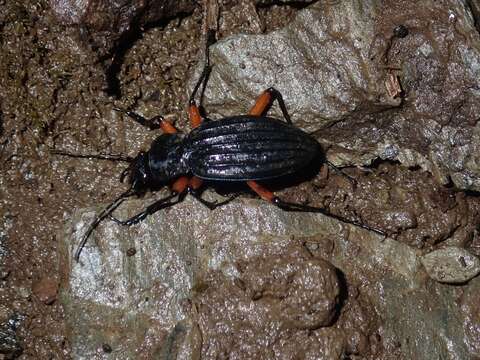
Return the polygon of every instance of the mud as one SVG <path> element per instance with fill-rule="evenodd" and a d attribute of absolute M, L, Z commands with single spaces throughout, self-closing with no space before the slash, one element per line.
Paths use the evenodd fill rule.
<path fill-rule="evenodd" d="M 281 254 L 253 258 L 238 265 L 240 276 L 232 280 L 216 272 L 211 272 L 197 288 L 194 298 L 194 306 L 198 316 L 198 326 L 203 338 L 200 348 L 202 358 L 263 359 L 290 359 L 294 358 L 317 359 L 321 353 L 321 359 L 338 359 L 343 356 L 356 355 L 366 358 L 375 356 L 380 348 L 378 343 L 373 336 L 378 326 L 378 320 L 372 306 L 358 298 L 358 292 L 349 291 L 342 274 L 326 261 L 321 259 L 316 259 L 302 247 L 295 247 Z"/>
<path fill-rule="evenodd" d="M 70 348 L 62 305 L 56 299 L 59 280 L 57 234 L 76 209 L 110 201 L 119 192 L 118 176 L 124 168 L 122 164 L 53 156 L 49 150 L 55 148 L 80 153 L 123 153 L 134 155 L 156 136 L 114 112 L 113 106 L 131 107 L 148 117 L 161 113 L 172 119 L 178 127 L 188 129 L 185 112 L 188 95 L 185 89 L 198 61 L 201 13 L 197 7 L 192 14 L 148 29 L 126 48 L 112 79 L 94 49 L 79 41 L 78 29 L 60 24 L 51 11 L 47 0 L 25 1 L 0 1 L 0 204 L 0 353 L 27 359 L 70 359 Z M 315 255 L 296 249 L 239 264 L 241 271 L 240 282 L 213 271 L 194 287 L 193 305 L 197 310 L 198 330 L 204 340 L 198 351 L 206 357 L 271 358 L 294 358 L 299 352 L 307 359 L 322 353 L 326 359 L 338 359 L 347 354 L 361 358 L 401 358 L 400 343 L 382 344 L 382 317 L 378 315 L 367 290 L 359 293 L 358 288 L 368 285 L 369 278 L 357 283 L 339 274 L 325 259 L 335 250 L 331 239 L 310 239 L 316 246 Z M 379 162 L 367 168 L 347 168 L 343 169 L 355 182 L 325 169 L 312 179 L 280 192 L 286 199 L 324 206 L 332 212 L 385 231 L 401 242 L 425 252 L 447 244 L 465 248 L 480 257 L 479 213 L 480 201 L 478 193 L 460 191 L 442 178 L 417 167 L 404 167 L 395 162 Z M 411 74 L 411 82 L 402 82 L 404 91 L 421 93 L 422 101 L 403 107 L 399 113 L 419 112 L 444 124 L 473 127 L 475 106 L 460 95 L 456 106 L 442 103 L 438 94 L 446 89 L 438 85 L 447 81 L 450 96 L 466 88 L 469 84 L 443 76 L 424 79 L 418 74 Z M 262 33 L 283 27 L 306 4 L 297 1 L 294 6 L 269 3 L 256 7 L 247 1 L 235 2 L 225 0 L 222 7 L 219 37 L 239 32 Z M 465 326 L 466 342 L 473 356 L 480 356 L 477 277 L 475 285 L 459 297 Z M 369 115 L 351 129 L 340 123 L 324 132 L 330 143 L 357 137 L 370 138 L 372 129 Z M 415 11 L 415 5 L 388 1 L 384 33 L 391 33 L 391 22 L 415 28 L 429 27 L 424 24 L 408 24 L 408 11 Z M 412 144 L 421 152 L 428 144 L 409 129 L 408 124 L 400 130 L 388 126 L 388 113 L 380 113 L 376 125 L 387 124 L 384 131 Z M 392 64 L 414 57 L 415 38 L 407 38 L 392 41 L 386 64 Z M 456 148 L 471 140 L 470 133 L 466 130 L 446 135 Z M 168 334 L 146 331 L 145 343 Z M 436 63 L 426 62 L 424 71 L 435 73 Z M 118 90 L 118 99 L 107 95 L 112 86 Z M 105 343 L 102 352 L 110 353 L 110 345 Z M 296 282 L 303 284 L 297 293 Z"/>

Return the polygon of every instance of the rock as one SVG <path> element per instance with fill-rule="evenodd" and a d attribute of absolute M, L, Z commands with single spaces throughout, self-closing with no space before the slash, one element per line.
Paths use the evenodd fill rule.
<path fill-rule="evenodd" d="M 203 358 L 217 358 L 221 354 L 229 353 L 232 358 L 264 358 L 273 352 L 287 356 L 285 352 L 290 352 L 281 346 L 263 345 L 268 343 L 281 344 L 288 341 L 292 337 L 296 338 L 297 351 L 311 351 L 311 346 L 322 352 L 345 352 L 346 346 L 342 336 L 333 341 L 334 333 L 339 334 L 334 330 L 321 331 L 322 327 L 330 324 L 338 309 L 339 286 L 337 277 L 332 266 L 324 261 L 312 259 L 308 256 L 294 258 L 288 253 L 281 256 L 269 256 L 255 257 L 248 261 L 238 265 L 240 273 L 233 281 L 218 271 L 210 272 L 193 298 L 194 305 L 198 312 L 198 328 L 202 335 L 203 340 L 198 346 L 201 350 Z M 309 329 L 312 335 L 320 337 L 318 333 L 330 335 L 333 340 L 313 344 L 305 338 L 303 329 Z"/>
<path fill-rule="evenodd" d="M 260 200 L 239 199 L 211 212 L 188 196 L 183 203 L 166 211 L 156 213 L 136 227 L 124 228 L 106 220 L 94 231 L 77 264 L 72 259 L 72 255 L 93 213 L 86 211 L 76 213 L 62 238 L 61 267 L 62 277 L 61 298 L 65 309 L 73 358 L 92 357 L 107 343 L 116 354 L 129 358 L 138 353 L 150 358 L 167 353 L 177 354 L 179 358 L 191 358 L 191 353 L 218 354 L 224 351 L 239 354 L 249 343 L 252 357 L 280 352 L 290 350 L 289 339 L 296 339 L 306 353 L 320 350 L 328 354 L 351 353 L 383 359 L 382 351 L 403 354 L 408 358 L 437 359 L 438 355 L 452 351 L 461 358 L 467 353 L 457 312 L 456 295 L 446 288 L 433 286 L 423 287 L 424 276 L 417 250 L 398 242 L 318 214 L 285 212 Z M 136 212 L 147 200 L 128 201 L 116 214 L 120 218 Z M 314 239 L 328 238 L 335 245 L 327 252 L 313 245 Z M 236 330 L 237 337 L 227 336 L 213 326 L 218 321 Z M 271 348 L 254 346 L 254 339 L 278 339 L 278 344 Z M 356 294 L 352 289 L 345 290 L 345 280 L 350 284 L 367 284 Z M 420 336 L 417 329 L 422 329 L 422 342 L 407 341 L 412 337 Z M 127 252 L 133 246 L 137 251 L 135 256 L 128 256 Z M 210 342 L 217 345 L 209 348 L 202 346 Z M 443 338 L 435 336 L 439 331 L 447 335 Z M 401 353 L 396 345 L 399 341 L 401 345 Z M 307 332 L 314 336 L 309 341 Z"/>
<path fill-rule="evenodd" d="M 32 290 L 33 294 L 41 301 L 46 304 L 49 305 L 53 304 L 57 298 L 58 286 L 58 282 L 51 278 L 47 277 L 43 277 L 37 282 L 33 285 Z"/>
<path fill-rule="evenodd" d="M 274 86 L 281 91 L 295 124 L 309 131 L 314 131 L 325 145 L 334 144 L 340 148 L 328 154 L 329 159 L 339 166 L 371 164 L 377 158 L 400 162 L 407 167 L 419 167 L 431 173 L 442 185 L 451 182 L 460 189 L 480 190 L 480 135 L 478 117 L 480 110 L 480 94 L 476 90 L 480 85 L 480 49 L 472 15 L 462 2 L 450 0 L 445 2 L 393 2 L 371 1 L 360 6 L 358 2 L 318 2 L 299 12 L 295 20 L 283 29 L 264 35 L 236 35 L 218 42 L 211 49 L 213 67 L 205 94 L 204 104 L 209 113 L 219 116 L 246 113 L 257 95 L 266 88 Z M 391 96 L 392 85 L 401 91 L 402 96 Z M 274 109 L 272 113 L 280 117 L 279 109 Z M 399 25 L 404 31 L 398 36 Z"/>
<path fill-rule="evenodd" d="M 185 359 L 200 357 L 272 358 L 302 354 L 313 359 L 321 353 L 327 360 L 347 356 L 363 358 L 406 359 L 468 358 L 472 350 L 464 340 L 464 325 L 458 304 L 458 288 L 430 281 L 421 265 L 420 250 L 319 214 L 285 212 L 265 202 L 243 198 L 210 212 L 188 196 L 182 204 L 154 215 L 135 227 L 120 228 L 107 219 L 94 231 L 77 264 L 71 257 L 94 214 L 93 210 L 78 210 L 60 237 L 61 299 L 65 309 L 73 358 L 93 358 L 111 349 L 119 358 L 150 358 L 167 357 Z M 446 183 L 449 173 L 456 185 L 463 185 L 453 173 L 474 177 L 476 133 L 470 121 L 477 107 L 475 90 L 456 92 L 445 80 L 456 81 L 445 69 L 454 69 L 461 84 L 476 84 L 475 72 L 476 46 L 468 47 L 469 16 L 455 2 L 371 2 L 319 2 L 300 12 L 295 21 L 283 30 L 260 36 L 241 35 L 221 41 L 212 48 L 213 71 L 207 89 L 205 107 L 218 115 L 246 113 L 255 95 L 272 84 L 282 91 L 295 123 L 321 136 L 322 141 L 339 145 L 327 155 L 338 164 L 369 164 L 378 157 L 401 162 L 408 166 L 421 166 Z M 399 229 L 410 229 L 421 222 L 406 209 L 393 210 L 383 219 Z M 121 218 L 136 212 L 151 200 L 128 201 L 115 214 Z M 462 46 L 469 56 L 457 59 L 459 66 L 442 60 L 462 53 L 455 50 Z M 450 210 L 441 196 L 437 202 L 441 213 Z M 453 52 L 444 54 L 447 46 L 439 41 L 442 34 Z M 395 93 L 399 84 L 405 92 L 405 99 Z M 397 31 L 393 30 L 402 25 L 409 31 Z M 135 256 L 128 256 L 131 248 L 137 249 Z M 459 155 L 471 154 L 458 163 Z M 400 65 L 391 70 L 390 66 L 398 60 Z M 449 11 L 455 12 L 452 26 Z M 435 117 L 426 117 L 431 109 Z M 443 117 L 451 114 L 451 123 Z"/>
<path fill-rule="evenodd" d="M 191 0 L 164 0 L 158 1 L 146 0 L 122 0 L 118 1 L 108 0 L 49 0 L 50 6 L 57 19 L 62 23 L 79 29 L 79 38 L 83 44 L 92 48 L 98 58 L 104 60 L 109 57 L 122 42 L 128 42 L 143 32 L 143 26 L 167 20 L 193 12 L 199 1 Z M 255 12 L 255 3 L 248 1 L 244 1 L 234 5 L 229 13 L 223 13 L 221 27 L 225 32 L 232 25 L 227 16 L 243 19 L 247 29 L 252 28 L 260 32 L 258 16 Z M 260 6 L 269 6 L 277 1 L 260 0 L 255 2 Z M 305 3 L 305 7 L 310 1 L 301 0 L 297 3 Z M 237 18 L 232 24 L 240 24 Z M 257 18 L 252 18 L 252 12 Z M 254 11 L 244 11 L 250 9 Z"/>
<path fill-rule="evenodd" d="M 293 256 L 289 254 L 251 259 L 247 264 L 240 264 L 241 271 L 240 278 L 245 287 L 246 294 L 257 304 L 263 304 L 268 306 L 269 319 L 277 317 L 286 326 L 301 329 L 315 329 L 330 325 L 333 319 L 337 314 L 340 291 L 339 281 L 334 267 L 326 261 L 319 259 L 312 259 L 294 252 Z"/>
<path fill-rule="evenodd" d="M 476 26 L 478 31 L 480 32 L 480 3 L 476 0 L 468 0 L 466 1 L 472 12 L 473 16 L 474 17 Z"/>
<path fill-rule="evenodd" d="M 3 230 L 0 230 L 0 280 L 4 281 L 8 278 L 10 274 L 10 270 L 5 267 L 6 263 L 5 259 L 8 254 L 8 251 L 6 246 L 6 242 L 7 238 L 5 234 L 5 230 L 1 229 Z M 8 222 L 4 225 L 7 226 Z M 7 217 L 4 218 L 8 219 Z"/>
<path fill-rule="evenodd" d="M 435 280 L 444 283 L 450 283 L 455 284 L 467 282 L 480 273 L 480 260 L 466 250 L 458 247 L 448 247 L 433 251 L 421 257 L 421 261 L 427 272 L 430 277 Z"/>

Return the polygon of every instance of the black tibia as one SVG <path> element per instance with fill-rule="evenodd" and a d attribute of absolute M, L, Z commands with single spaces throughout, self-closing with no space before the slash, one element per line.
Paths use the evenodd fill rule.
<path fill-rule="evenodd" d="M 279 91 L 272 87 L 271 87 L 266 90 L 271 94 L 271 102 L 272 104 L 274 100 L 277 100 L 283 115 L 287 123 L 293 125 L 293 124 L 289 115 L 281 93 Z M 270 106 L 266 109 L 265 113 L 267 112 Z"/>
<path fill-rule="evenodd" d="M 147 119 L 140 115 L 136 113 L 131 111 L 118 108 L 114 107 L 113 110 L 124 113 L 125 114 L 141 125 L 153 130 L 159 129 L 161 125 L 161 122 L 165 119 L 161 116 L 154 116 L 153 118 Z"/>
<path fill-rule="evenodd" d="M 179 203 L 185 199 L 185 193 L 177 194 L 178 193 L 173 193 L 168 196 L 164 198 L 158 200 L 151 204 L 145 210 L 126 220 L 120 220 L 114 217 L 110 214 L 108 214 L 110 218 L 118 224 L 126 226 L 131 226 L 136 224 L 144 220 L 148 216 L 153 214 L 158 211 L 169 207 Z M 177 196 L 177 200 L 169 201 L 175 198 Z"/>
<path fill-rule="evenodd" d="M 343 217 L 332 214 L 324 208 L 320 208 L 296 203 L 287 202 L 277 197 L 275 197 L 272 202 L 274 204 L 280 208 L 285 211 L 290 211 L 307 212 L 320 213 L 345 223 L 351 224 L 358 227 L 374 232 L 385 237 L 389 236 L 385 232 L 368 226 L 360 222 L 350 220 Z"/>
<path fill-rule="evenodd" d="M 206 200 L 201 197 L 203 191 L 199 191 L 194 189 L 188 188 L 188 193 L 205 206 L 211 210 L 213 210 L 229 203 L 240 195 L 239 193 L 231 196 L 225 200 L 220 202 L 215 201 L 213 202 Z"/>
<path fill-rule="evenodd" d="M 210 65 L 206 65 L 202 71 L 202 72 L 194 88 L 190 97 L 189 102 L 190 106 L 195 104 L 195 97 L 198 90 L 202 83 L 206 84 L 206 78 L 207 80 L 210 73 L 211 69 Z M 203 93 L 205 86 L 204 86 L 202 90 L 202 94 Z"/>

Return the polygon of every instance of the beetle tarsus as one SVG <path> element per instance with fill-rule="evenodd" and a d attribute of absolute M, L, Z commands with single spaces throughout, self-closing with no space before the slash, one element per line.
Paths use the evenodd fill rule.
<path fill-rule="evenodd" d="M 111 214 L 108 216 L 110 220 L 111 220 L 120 225 L 125 226 L 132 226 L 140 222 L 146 218 L 148 213 L 142 212 L 126 220 L 120 220 L 116 218 L 112 215 Z"/>

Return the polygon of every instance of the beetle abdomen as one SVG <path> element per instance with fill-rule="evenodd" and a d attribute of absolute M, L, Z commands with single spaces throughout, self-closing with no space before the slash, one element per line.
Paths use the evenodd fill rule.
<path fill-rule="evenodd" d="M 185 140 L 188 167 L 193 174 L 203 179 L 229 181 L 236 181 L 257 180 L 273 178 L 296 172 L 310 163 L 315 156 L 319 154 L 320 146 L 314 138 L 297 128 L 277 119 L 253 116 L 237 116 L 204 123 L 189 134 Z"/>

